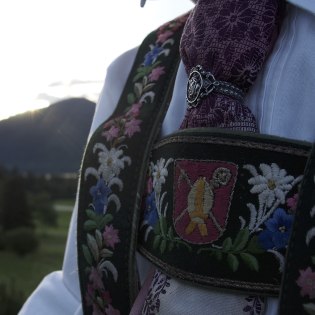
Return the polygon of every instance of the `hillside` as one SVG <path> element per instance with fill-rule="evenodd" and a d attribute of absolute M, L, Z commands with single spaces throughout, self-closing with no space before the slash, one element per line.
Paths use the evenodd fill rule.
<path fill-rule="evenodd" d="M 15 116 L 0 122 L 0 165 L 10 168 L 16 168 L 20 171 L 30 171 L 36 173 L 55 173 L 74 172 L 78 171 L 84 148 L 95 109 L 95 103 L 89 101 L 81 98 L 74 98 L 65 100 L 55 103 L 44 109 L 33 112 L 29 112 Z"/>

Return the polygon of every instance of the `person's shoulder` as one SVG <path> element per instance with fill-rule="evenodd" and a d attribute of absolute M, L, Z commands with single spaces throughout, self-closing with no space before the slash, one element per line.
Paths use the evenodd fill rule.
<path fill-rule="evenodd" d="M 112 77 L 110 78 L 114 79 L 118 77 L 126 77 L 126 76 L 129 72 L 132 65 L 135 59 L 138 49 L 138 47 L 136 47 L 131 49 L 124 52 L 114 59 L 109 65 L 107 69 L 107 77 Z"/>

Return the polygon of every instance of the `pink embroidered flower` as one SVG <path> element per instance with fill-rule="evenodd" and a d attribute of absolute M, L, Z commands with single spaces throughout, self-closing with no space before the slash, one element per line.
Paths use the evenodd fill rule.
<path fill-rule="evenodd" d="M 140 131 L 140 127 L 139 126 L 141 122 L 141 120 L 135 119 L 131 119 L 131 120 L 126 122 L 125 127 L 125 134 L 128 135 L 129 138 L 131 138 L 135 133 Z"/>
<path fill-rule="evenodd" d="M 307 295 L 312 299 L 315 298 L 315 274 L 309 266 L 306 270 L 300 270 L 300 275 L 296 282 L 301 288 L 300 294 L 303 297 Z"/>
<path fill-rule="evenodd" d="M 156 68 L 152 70 L 151 74 L 149 76 L 149 80 L 152 81 L 157 81 L 161 75 L 165 73 L 164 67 L 159 66 L 159 67 Z"/>
<path fill-rule="evenodd" d="M 167 39 L 173 35 L 173 32 L 169 30 L 162 32 L 158 35 L 157 42 L 158 43 L 164 43 Z"/>
<path fill-rule="evenodd" d="M 109 306 L 104 310 L 106 311 L 106 315 L 120 315 L 120 311 L 116 309 L 114 309 L 111 305 L 107 305 Z"/>
<path fill-rule="evenodd" d="M 298 199 L 298 194 L 295 194 L 292 198 L 288 198 L 286 204 L 287 202 L 287 206 L 290 208 L 291 212 L 295 213 L 297 205 Z"/>
<path fill-rule="evenodd" d="M 111 121 L 106 122 L 103 127 L 105 129 L 109 128 L 114 125 L 114 120 L 109 120 Z"/>
<path fill-rule="evenodd" d="M 115 126 L 111 126 L 111 128 L 103 133 L 103 136 L 105 136 L 107 141 L 110 141 L 118 137 L 120 129 L 119 128 Z"/>
<path fill-rule="evenodd" d="M 105 242 L 106 245 L 109 246 L 114 249 L 115 245 L 116 244 L 120 242 L 120 240 L 118 234 L 119 231 L 116 229 L 114 229 L 113 225 L 109 225 L 111 226 L 105 226 L 105 230 L 103 233 L 103 238 Z"/>
<path fill-rule="evenodd" d="M 85 296 L 85 300 L 87 305 L 90 306 L 93 304 L 93 300 L 94 292 L 95 290 L 91 284 L 88 284 L 87 287 L 87 291 Z"/>
<path fill-rule="evenodd" d="M 93 306 L 93 311 L 92 315 L 104 315 L 104 313 L 100 308 L 98 304 L 94 303 Z"/>
<path fill-rule="evenodd" d="M 103 288 L 103 285 L 102 276 L 98 270 L 94 267 L 92 267 L 89 277 L 89 280 L 92 284 L 92 288 L 97 289 Z"/>
<path fill-rule="evenodd" d="M 102 292 L 101 293 L 101 297 L 103 301 L 105 301 L 106 304 L 110 304 L 112 301 L 109 291 L 104 291 Z"/>
<path fill-rule="evenodd" d="M 136 117 L 138 116 L 140 112 L 141 105 L 140 103 L 136 103 L 132 105 L 130 109 L 127 113 L 127 115 L 134 116 L 132 117 Z"/>

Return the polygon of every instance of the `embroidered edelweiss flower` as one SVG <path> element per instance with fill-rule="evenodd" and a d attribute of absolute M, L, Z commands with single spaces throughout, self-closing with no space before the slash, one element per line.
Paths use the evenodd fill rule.
<path fill-rule="evenodd" d="M 291 229 L 293 221 L 293 215 L 287 214 L 283 208 L 279 208 L 275 210 L 272 218 L 268 219 L 265 223 L 267 229 L 262 231 L 259 235 L 258 238 L 260 242 L 262 247 L 267 250 L 270 249 L 276 249 L 276 250 L 284 248 L 288 245 Z"/>
<path fill-rule="evenodd" d="M 156 193 L 159 194 L 161 191 L 161 187 L 165 182 L 165 177 L 169 176 L 168 175 L 168 171 L 167 168 L 169 164 L 174 160 L 172 159 L 168 159 L 168 160 L 165 164 L 165 160 L 166 159 L 162 158 L 156 162 L 158 163 L 154 165 L 151 161 L 151 163 L 153 179 L 153 186 Z"/>
<path fill-rule="evenodd" d="M 244 168 L 250 170 L 254 176 L 248 180 L 248 183 L 253 186 L 250 191 L 251 193 L 255 194 L 259 194 L 259 204 L 266 204 L 270 208 L 275 200 L 279 200 L 283 205 L 285 202 L 285 198 L 286 194 L 292 187 L 292 182 L 294 181 L 294 177 L 287 174 L 286 170 L 280 169 L 278 165 L 274 163 L 270 165 L 264 164 L 260 164 L 259 168 L 262 171 L 262 175 L 258 174 L 256 170 L 253 166 L 249 165 L 245 165 Z"/>
<path fill-rule="evenodd" d="M 299 270 L 300 274 L 300 275 L 296 282 L 301 289 L 300 293 L 302 297 L 306 296 L 307 295 L 311 298 L 309 299 L 314 299 L 315 297 L 315 274 L 309 266 L 306 270 Z"/>
<path fill-rule="evenodd" d="M 98 143 L 93 147 L 93 153 L 95 153 L 97 149 L 102 150 L 98 154 L 98 160 L 100 164 L 98 171 L 99 175 L 104 179 L 107 184 L 113 177 L 118 176 L 121 170 L 124 169 L 125 163 L 131 164 L 131 159 L 128 157 L 123 155 L 124 153 L 121 147 L 117 148 L 111 148 L 109 151 L 104 144 Z"/>

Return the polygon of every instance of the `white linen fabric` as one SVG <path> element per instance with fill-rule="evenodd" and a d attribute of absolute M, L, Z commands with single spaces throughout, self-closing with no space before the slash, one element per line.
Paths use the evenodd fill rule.
<path fill-rule="evenodd" d="M 311 141 L 315 141 L 315 109 L 314 105 L 315 95 L 314 81 L 315 75 L 315 0 L 290 0 L 291 4 L 288 8 L 288 12 L 277 43 L 264 68 L 251 90 L 246 100 L 246 104 L 257 118 L 259 128 L 261 133 L 281 136 L 294 139 Z M 50 274 L 43 280 L 25 304 L 19 314 L 24 315 L 35 315 L 39 314 L 52 315 L 77 315 L 82 314 L 81 301 L 77 269 L 76 232 L 77 208 L 76 203 L 70 226 L 63 267 L 62 271 Z M 161 305 L 160 314 L 219 314 L 211 311 L 214 307 L 217 295 L 224 294 L 226 303 L 222 314 L 234 314 L 227 310 L 232 309 L 235 299 L 235 294 L 213 290 L 196 288 L 186 283 L 172 279 L 173 293 L 162 301 L 165 305 Z M 97 127 L 113 112 L 121 93 L 137 52 L 136 48 L 125 53 L 114 61 L 108 69 L 104 87 L 98 102 L 90 132 L 90 137 Z M 178 71 L 171 103 L 162 127 L 161 135 L 165 136 L 178 129 L 186 111 L 185 94 L 187 78 L 183 65 L 181 63 Z M 138 265 L 142 283 L 150 264 L 138 254 Z M 270 315 L 277 313 L 277 299 L 269 298 L 266 304 L 265 314 Z"/>

